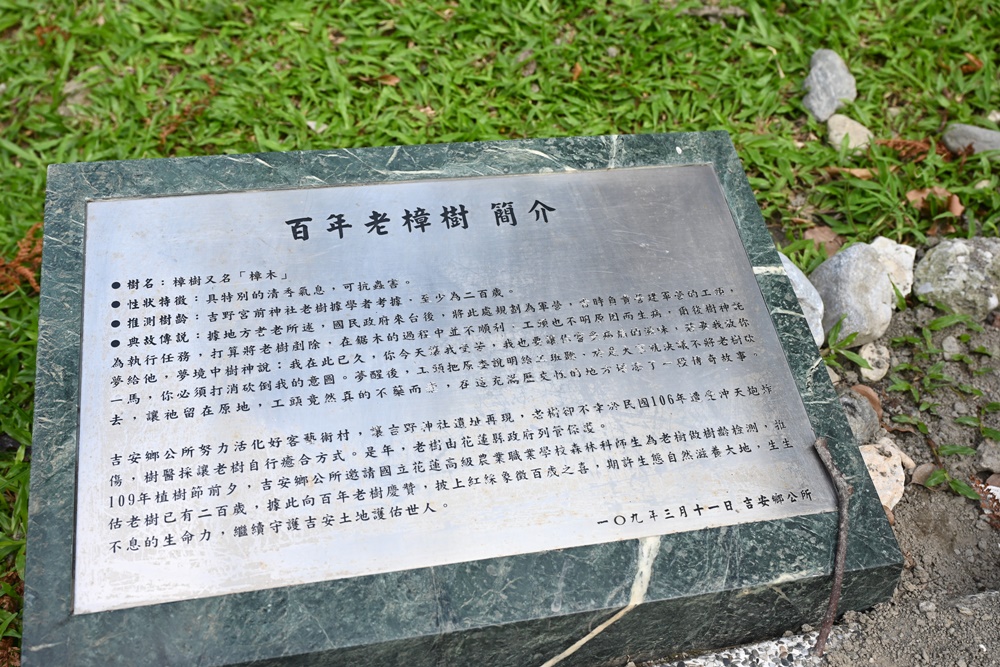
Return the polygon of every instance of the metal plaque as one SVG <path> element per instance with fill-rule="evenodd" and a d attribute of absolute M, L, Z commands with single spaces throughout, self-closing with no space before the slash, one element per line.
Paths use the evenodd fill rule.
<path fill-rule="evenodd" d="M 831 511 L 835 496 L 811 447 L 815 437 L 715 172 L 701 165 L 98 201 L 87 205 L 74 612 L 87 613 Z"/>

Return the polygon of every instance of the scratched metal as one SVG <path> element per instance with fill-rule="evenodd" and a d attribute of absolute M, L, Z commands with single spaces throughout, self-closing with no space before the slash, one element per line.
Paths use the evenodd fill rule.
<path fill-rule="evenodd" d="M 85 613 L 830 511 L 834 496 L 810 445 L 815 438 L 719 184 L 710 166 L 685 166 L 91 202 L 87 210 L 74 611 Z M 507 202 L 515 215 L 498 220 L 493 205 Z M 308 240 L 286 221 L 307 218 Z M 464 208 L 467 217 L 447 223 L 441 213 Z M 383 233 L 365 225 L 386 215 Z M 339 214 L 350 227 L 328 231 Z"/>

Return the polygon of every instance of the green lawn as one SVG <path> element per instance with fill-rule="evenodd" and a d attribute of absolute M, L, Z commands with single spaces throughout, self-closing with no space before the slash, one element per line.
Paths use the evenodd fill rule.
<path fill-rule="evenodd" d="M 13 270 L 18 243 L 42 217 L 48 163 L 552 136 L 724 129 L 730 132 L 769 224 L 801 267 L 814 268 L 824 257 L 804 235 L 815 226 L 828 227 L 848 241 L 884 236 L 920 245 L 929 233 L 997 235 L 1000 218 L 998 179 L 982 155 L 950 160 L 933 150 L 947 121 L 962 121 L 996 129 L 985 117 L 1000 106 L 997 42 L 1000 37 L 1000 2 L 862 0 L 741 4 L 742 9 L 704 17 L 701 3 L 585 2 L 354 2 L 94 1 L 0 0 L 0 259 L 0 438 L 7 450 L 0 465 L 0 558 L 7 573 L 0 603 L 0 656 L 20 639 L 18 580 L 23 573 L 27 489 L 38 296 L 28 279 L 32 259 L 30 238 Z M 870 127 L 878 139 L 907 139 L 916 156 L 900 154 L 901 143 L 878 145 L 858 157 L 826 145 L 826 129 L 803 110 L 800 90 L 814 48 L 833 48 L 844 57 L 857 80 L 858 100 L 842 112 Z M 906 192 L 936 185 L 958 196 L 967 213 L 957 219 L 941 204 L 919 210 L 907 202 Z M 869 181 L 829 167 L 866 169 Z"/>

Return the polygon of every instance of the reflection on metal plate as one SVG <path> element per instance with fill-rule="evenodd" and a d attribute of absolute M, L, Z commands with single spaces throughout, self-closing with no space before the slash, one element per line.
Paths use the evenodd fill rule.
<path fill-rule="evenodd" d="M 87 210 L 75 593 L 77 614 L 830 511 L 835 501 L 811 447 L 814 436 L 720 186 L 710 166 L 685 166 L 91 202 Z"/>

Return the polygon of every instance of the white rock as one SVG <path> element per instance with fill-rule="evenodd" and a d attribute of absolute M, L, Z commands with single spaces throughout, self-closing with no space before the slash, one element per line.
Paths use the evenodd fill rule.
<path fill-rule="evenodd" d="M 988 439 L 984 439 L 982 443 L 978 446 L 979 460 L 979 467 L 994 473 L 1000 472 L 1000 444 Z"/>
<path fill-rule="evenodd" d="M 817 347 L 821 347 L 825 338 L 823 326 L 823 302 L 817 290 L 801 270 L 789 259 L 784 255 L 779 253 L 782 264 L 788 277 L 807 322 Z"/>
<path fill-rule="evenodd" d="M 992 110 L 987 117 L 990 122 L 996 123 L 1000 123 L 1000 110 Z"/>
<path fill-rule="evenodd" d="M 879 253 L 880 260 L 886 269 L 890 279 L 903 296 L 908 296 L 911 292 L 913 281 L 913 271 L 916 249 L 912 247 L 898 243 L 890 239 L 880 236 L 869 244 Z"/>
<path fill-rule="evenodd" d="M 858 154 L 868 147 L 873 137 L 872 132 L 865 126 L 842 114 L 834 114 L 827 120 L 828 136 L 828 141 L 835 148 L 840 148 L 845 137 L 847 138 L 848 148 Z"/>
<path fill-rule="evenodd" d="M 913 293 L 935 303 L 941 303 L 955 312 L 968 314 L 978 320 L 984 319 L 989 312 L 1000 306 L 1000 239 L 983 237 L 969 239 L 947 239 L 928 251 L 915 268 Z M 831 304 L 825 302 L 828 317 Z"/>
<path fill-rule="evenodd" d="M 890 438 L 883 438 L 875 444 L 860 447 L 861 453 L 882 505 L 888 510 L 892 510 L 902 497 L 905 486 L 905 477 L 902 457 L 900 452 Z"/>
<path fill-rule="evenodd" d="M 916 464 L 906 453 L 902 451 L 891 437 L 887 436 L 884 436 L 875 444 L 894 453 L 899 456 L 902 465 L 905 470 L 910 471 L 914 470 L 916 468 Z"/>
<path fill-rule="evenodd" d="M 841 378 L 831 366 L 827 366 L 827 370 L 831 383 L 835 385 L 841 381 Z"/>
<path fill-rule="evenodd" d="M 841 337 L 857 331 L 852 347 L 858 347 L 881 337 L 888 328 L 891 320 L 894 295 L 889 278 L 881 263 L 879 253 L 868 244 L 856 243 L 822 263 L 809 278 L 821 295 L 824 305 L 823 323 L 827 335 L 840 318 L 844 317 L 840 330 Z"/>
<path fill-rule="evenodd" d="M 882 379 L 887 374 L 890 364 L 890 351 L 886 346 L 873 343 L 867 343 L 860 348 L 859 352 L 860 356 L 866 360 L 872 368 L 868 369 L 862 368 L 860 370 L 862 377 L 866 380 L 874 382 Z"/>

